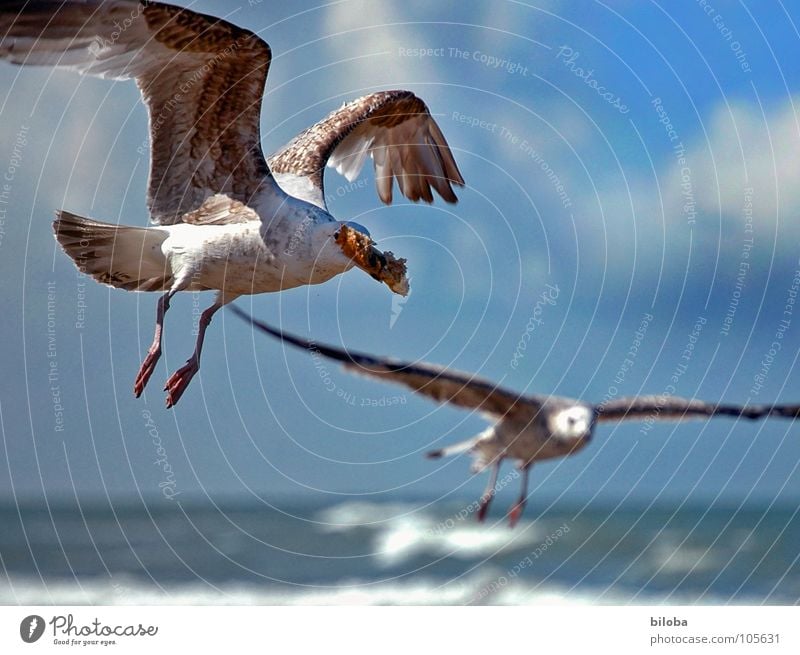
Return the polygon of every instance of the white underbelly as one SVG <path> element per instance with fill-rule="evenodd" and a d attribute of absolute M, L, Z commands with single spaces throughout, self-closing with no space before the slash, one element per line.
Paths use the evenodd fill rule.
<path fill-rule="evenodd" d="M 242 224 L 233 230 L 228 226 L 183 226 L 165 242 L 163 246 L 175 272 L 189 276 L 187 290 L 220 290 L 230 294 L 244 295 L 279 291 L 304 285 L 322 283 L 343 272 L 343 268 L 327 268 L 315 265 L 314 261 L 287 247 L 279 240 L 265 239 L 260 236 L 258 224 Z"/>

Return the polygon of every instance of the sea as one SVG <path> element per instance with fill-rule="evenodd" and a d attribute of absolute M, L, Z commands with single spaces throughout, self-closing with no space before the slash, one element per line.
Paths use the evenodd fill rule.
<path fill-rule="evenodd" d="M 478 523 L 471 499 L 415 499 L 382 501 L 346 496 L 341 499 L 289 501 L 278 504 L 261 499 L 104 500 L 81 504 L 37 501 L 9 502 L 0 507 L 0 603 L 6 605 L 223 604 L 244 605 L 447 605 L 602 604 L 618 605 L 701 604 L 793 605 L 800 603 L 800 524 L 797 507 L 773 505 L 716 507 L 667 504 L 530 503 L 522 521 L 512 530 L 498 506 L 485 523 Z"/>

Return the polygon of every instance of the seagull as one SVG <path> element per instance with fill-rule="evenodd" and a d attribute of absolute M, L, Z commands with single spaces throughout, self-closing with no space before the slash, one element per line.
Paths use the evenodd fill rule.
<path fill-rule="evenodd" d="M 179 291 L 216 290 L 215 302 L 201 313 L 193 356 L 165 384 L 167 408 L 175 405 L 198 370 L 205 332 L 216 311 L 239 296 L 322 283 L 356 266 L 402 295 L 408 294 L 404 260 L 378 250 L 363 225 L 335 220 L 326 206 L 322 173 L 327 165 L 354 181 L 368 156 L 373 160 L 378 195 L 384 203 L 391 203 L 394 182 L 408 200 L 432 202 L 434 191 L 447 202 L 457 202 L 453 187 L 465 185 L 445 138 L 424 102 L 409 90 L 380 91 L 349 102 L 299 135 L 267 160 L 260 145 L 260 107 L 272 53 L 267 43 L 254 33 L 221 19 L 172 5 L 144 0 L 25 0 L 0 4 L 0 57 L 14 64 L 54 66 L 100 77 L 135 80 L 148 109 L 150 132 L 150 169 L 147 198 L 151 227 L 124 226 L 97 221 L 63 210 L 56 213 L 55 237 L 80 270 L 103 284 L 127 290 L 163 292 L 157 304 L 155 335 L 133 385 L 136 398 L 142 394 L 160 358 L 164 319 L 172 297 Z"/>
<path fill-rule="evenodd" d="M 718 416 L 751 419 L 772 417 L 792 419 L 800 418 L 800 405 L 745 405 L 719 404 L 667 395 L 624 397 L 596 405 L 564 397 L 520 394 L 469 373 L 454 371 L 437 365 L 399 361 L 341 349 L 308 341 L 270 326 L 232 305 L 232 311 L 258 329 L 297 347 L 342 362 L 345 368 L 360 374 L 403 385 L 436 401 L 478 411 L 495 423 L 475 436 L 447 447 L 429 452 L 428 457 L 437 458 L 469 452 L 473 457 L 472 472 L 477 473 L 491 467 L 490 479 L 479 501 L 477 516 L 479 521 L 484 521 L 495 492 L 500 465 L 505 458 L 516 461 L 521 474 L 521 492 L 508 513 L 510 525 L 514 527 L 522 515 L 528 495 L 528 474 L 534 462 L 577 453 L 591 441 L 597 423 L 602 422 L 706 419 Z"/>

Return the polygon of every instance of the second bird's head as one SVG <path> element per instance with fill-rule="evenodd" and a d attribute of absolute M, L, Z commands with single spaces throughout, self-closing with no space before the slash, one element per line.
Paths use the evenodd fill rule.
<path fill-rule="evenodd" d="M 554 411 L 549 418 L 548 425 L 552 435 L 566 442 L 573 443 L 576 448 L 584 445 L 591 439 L 595 418 L 594 410 L 586 405 L 577 404 Z"/>

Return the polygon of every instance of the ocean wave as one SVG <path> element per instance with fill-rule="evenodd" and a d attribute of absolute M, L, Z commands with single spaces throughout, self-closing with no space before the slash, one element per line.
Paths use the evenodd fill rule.
<path fill-rule="evenodd" d="M 137 580 L 120 578 L 73 581 L 49 581 L 45 585 L 39 579 L 17 578 L 0 582 L 0 604 L 7 605 L 329 605 L 359 606 L 364 605 L 529 605 L 626 604 L 627 598 L 621 594 L 601 594 L 601 590 L 583 590 L 579 592 L 559 585 L 532 585 L 520 579 L 500 582 L 502 576 L 480 573 L 456 582 L 443 583 L 432 579 L 403 582 L 396 581 L 375 583 L 351 580 L 336 588 L 288 587 L 277 589 L 248 584 L 223 585 L 214 588 L 194 583 L 174 585 L 163 589 Z M 659 604 L 659 599 L 638 597 L 635 604 Z M 714 599 L 705 599 L 712 605 Z"/>
<path fill-rule="evenodd" d="M 63 510 L 54 515 L 34 507 L 23 511 L 25 531 L 16 513 L 9 510 L 0 539 L 5 573 L 0 578 L 0 602 L 7 604 L 333 604 L 359 605 L 570 604 L 748 603 L 792 604 L 798 599 L 797 536 L 793 510 L 765 514 L 728 511 L 670 513 L 559 508 L 537 514 L 534 509 L 516 529 L 509 529 L 499 507 L 484 524 L 478 523 L 471 505 L 452 500 L 387 502 L 358 500 L 297 507 L 296 516 L 249 506 L 233 506 L 223 513 L 200 505 L 154 516 L 150 524 L 143 523 L 144 512 L 127 511 L 120 523 L 119 512 L 94 511 L 85 522 L 82 514 Z"/>

